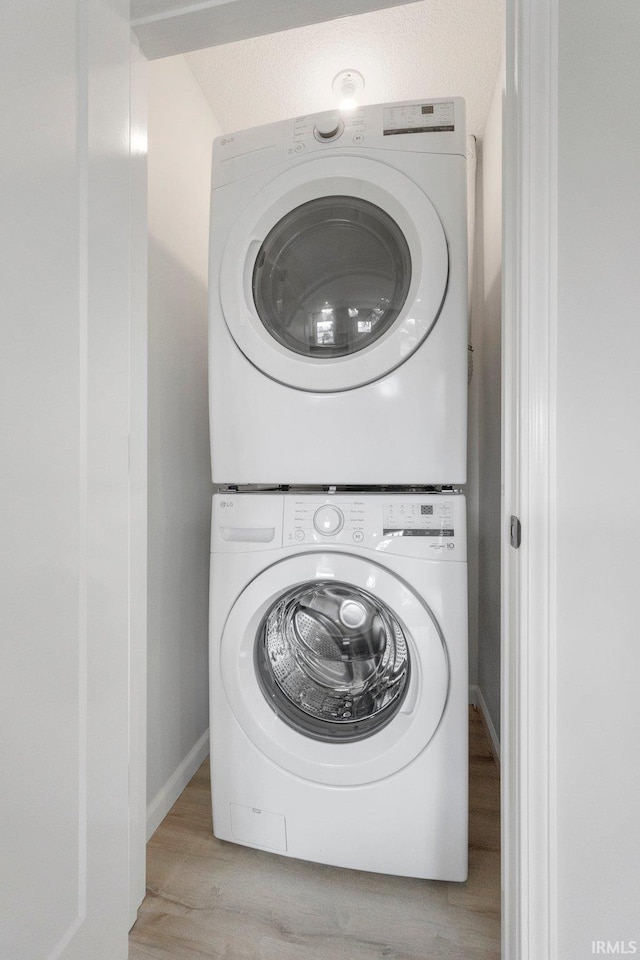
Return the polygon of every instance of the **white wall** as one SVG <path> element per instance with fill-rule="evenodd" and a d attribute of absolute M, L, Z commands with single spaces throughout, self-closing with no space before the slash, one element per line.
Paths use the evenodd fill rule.
<path fill-rule="evenodd" d="M 148 673 L 148 833 L 155 829 L 207 751 L 208 709 L 208 583 L 211 488 L 207 398 L 207 264 L 211 142 L 221 131 L 183 58 L 179 56 L 150 63 L 149 90 L 148 200 L 149 226 L 149 380 Z"/>
<path fill-rule="evenodd" d="M 640 104 L 640 17 L 637 0 L 561 0 L 559 7 L 559 179 L 557 467 L 558 550 L 557 555 L 557 778 L 558 800 L 557 845 L 557 888 L 558 958 L 580 960 L 593 955 L 592 941 L 626 941 L 627 952 L 640 953 L 640 758 L 640 657 L 638 602 L 640 579 Z"/>
<path fill-rule="evenodd" d="M 493 732 L 499 738 L 500 724 L 500 578 L 501 510 L 501 359 L 502 201 L 502 104 L 503 74 L 500 70 L 497 80 L 479 150 L 476 235 L 477 256 L 473 313 L 474 367 L 473 414 L 477 422 L 477 448 L 474 452 L 478 476 L 477 621 L 478 672 L 477 683 Z"/>

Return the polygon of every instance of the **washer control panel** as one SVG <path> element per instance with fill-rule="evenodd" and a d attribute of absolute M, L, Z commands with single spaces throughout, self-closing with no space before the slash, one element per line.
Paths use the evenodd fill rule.
<path fill-rule="evenodd" d="M 283 546 L 301 546 L 339 545 L 387 551 L 391 553 L 437 559 L 464 560 L 466 556 L 465 500 L 461 494 L 382 493 L 356 495 L 295 493 L 285 494 L 283 516 Z"/>
<path fill-rule="evenodd" d="M 466 512 L 464 495 L 451 493 L 376 492 L 337 494 L 304 491 L 222 492 L 213 496 L 212 552 L 234 553 L 264 551 L 332 549 L 338 547 L 347 551 L 378 551 L 399 556 L 452 561 L 466 561 Z M 357 619 L 358 611 L 355 607 L 344 611 L 350 623 Z"/>

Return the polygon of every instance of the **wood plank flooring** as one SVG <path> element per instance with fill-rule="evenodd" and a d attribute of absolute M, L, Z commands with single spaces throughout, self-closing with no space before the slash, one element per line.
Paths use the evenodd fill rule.
<path fill-rule="evenodd" d="M 217 840 L 212 836 L 208 764 L 204 763 L 148 844 L 148 891 L 130 935 L 129 960 L 500 960 L 500 864 L 499 779 L 480 714 L 470 708 L 470 853 L 468 882 L 461 884 L 401 878 L 325 866 L 283 857 Z"/>

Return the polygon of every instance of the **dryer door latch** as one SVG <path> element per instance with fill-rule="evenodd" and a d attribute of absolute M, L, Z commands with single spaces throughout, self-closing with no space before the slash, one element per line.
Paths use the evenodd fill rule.
<path fill-rule="evenodd" d="M 510 519 L 510 543 L 513 548 L 518 549 L 521 543 L 521 524 L 519 518 L 513 514 Z"/>

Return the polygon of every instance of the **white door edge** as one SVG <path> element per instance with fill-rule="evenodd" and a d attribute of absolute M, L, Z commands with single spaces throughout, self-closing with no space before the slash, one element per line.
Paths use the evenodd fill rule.
<path fill-rule="evenodd" d="M 137 911 L 146 893 L 146 847 L 147 685 L 147 247 L 148 237 L 147 214 L 147 132 L 148 62 L 139 49 L 136 39 L 132 34 L 131 52 L 130 199 L 130 385 L 129 459 L 130 546 L 129 565 L 130 595 L 129 622 L 129 917 L 131 927 L 137 918 Z"/>
<path fill-rule="evenodd" d="M 502 831 L 503 904 L 502 957 L 509 960 L 557 960 L 556 916 L 555 629 L 555 552 L 556 548 L 555 475 L 557 132 L 558 33 L 557 6 L 552 0 L 507 0 L 505 115 L 504 119 L 503 426 L 502 701 L 503 730 Z M 522 542 L 518 551 L 509 544 L 510 515 L 516 515 L 522 523 Z"/>

